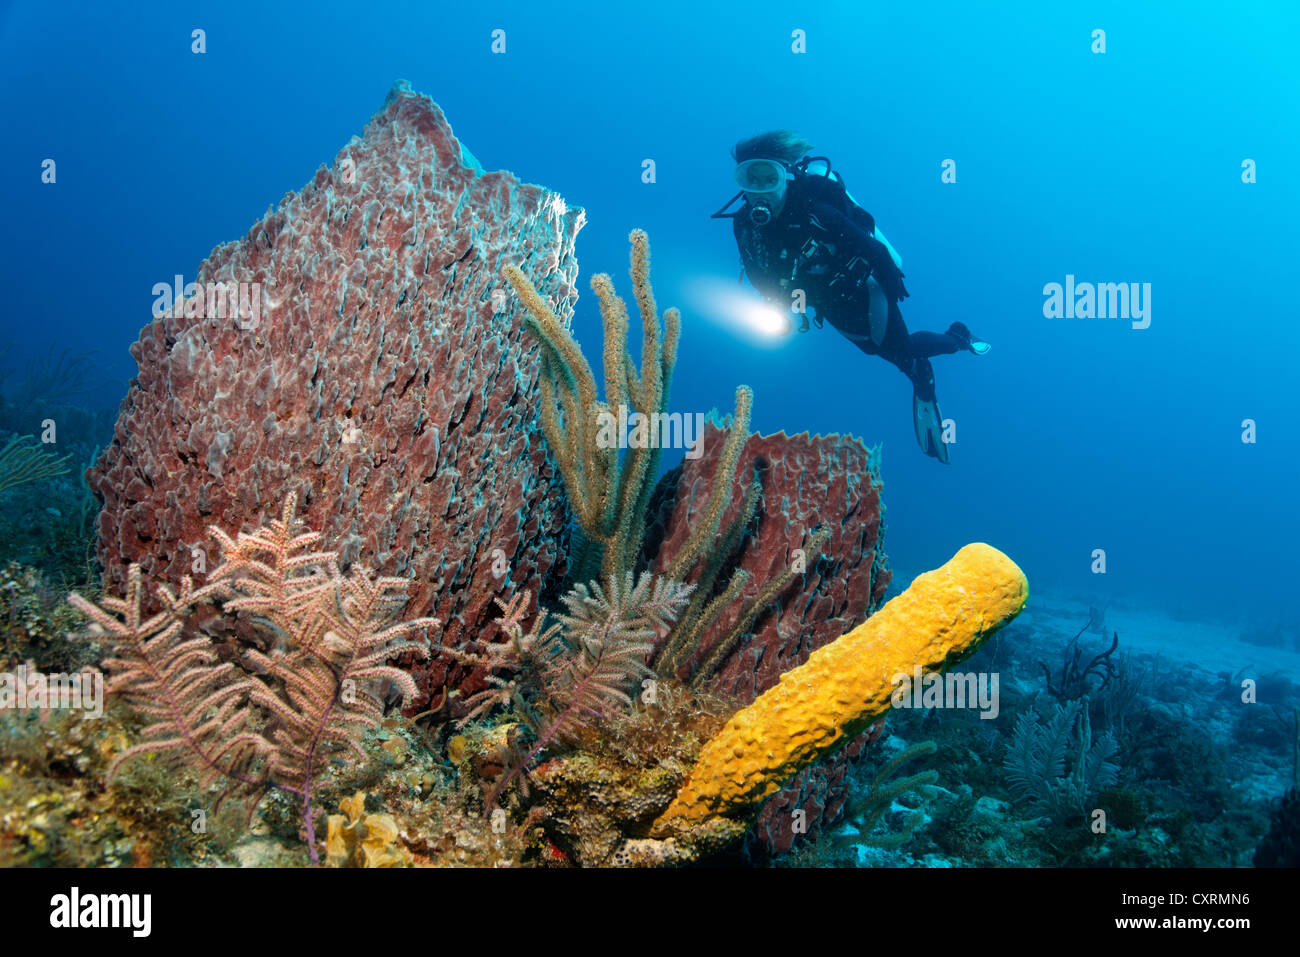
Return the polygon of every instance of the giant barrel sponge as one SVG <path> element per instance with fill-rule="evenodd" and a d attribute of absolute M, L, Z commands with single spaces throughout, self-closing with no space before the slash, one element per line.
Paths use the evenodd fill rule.
<path fill-rule="evenodd" d="M 858 627 L 814 652 L 804 664 L 783 674 L 778 683 L 740 711 L 707 742 L 687 780 L 668 809 L 654 822 L 653 837 L 665 838 L 715 818 L 743 816 L 805 766 L 845 744 L 888 711 L 898 675 L 910 673 L 918 663 L 925 670 L 940 670 L 970 656 L 988 636 L 1014 618 L 1025 607 L 1029 586 L 1021 569 L 1003 553 L 983 543 L 966 545 L 944 567 L 919 575 L 907 589 Z"/>
<path fill-rule="evenodd" d="M 215 562 L 206 529 L 251 530 L 294 491 L 303 505 L 302 519 L 337 546 L 345 569 L 356 563 L 414 581 L 407 616 L 435 616 L 445 623 L 439 642 L 452 648 L 478 638 L 497 616 L 496 599 L 527 592 L 532 617 L 540 594 L 557 588 L 564 575 L 569 510 L 561 477 L 537 424 L 539 353 L 499 278 L 506 262 L 526 269 L 564 321 L 576 302 L 574 242 L 585 216 L 554 193 L 502 171 L 484 171 L 460 143 L 437 105 L 400 81 L 368 126 L 298 192 L 288 194 L 238 241 L 221 245 L 199 266 L 192 289 L 145 327 L 131 351 L 140 368 L 121 407 L 113 441 L 86 476 L 102 503 L 98 543 L 107 593 L 122 589 L 134 563 L 148 580 L 175 584 Z M 424 700 L 446 701 L 450 689 L 482 681 L 446 655 L 410 668 Z M 234 314 L 227 290 L 242 283 L 265 294 L 264 311 Z"/>

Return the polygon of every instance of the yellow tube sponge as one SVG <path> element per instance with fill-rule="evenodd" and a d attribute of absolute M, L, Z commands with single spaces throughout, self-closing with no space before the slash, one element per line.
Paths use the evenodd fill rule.
<path fill-rule="evenodd" d="M 1021 569 L 1002 552 L 984 543 L 964 546 L 945 566 L 917 577 L 908 588 L 855 629 L 813 653 L 804 664 L 782 675 L 779 682 L 738 713 L 706 743 L 696 764 L 674 801 L 655 823 L 652 834 L 661 838 L 702 823 L 710 818 L 744 813 L 774 792 L 802 768 L 847 743 L 887 711 L 900 674 L 910 674 L 918 663 L 926 671 L 940 670 L 972 654 L 988 636 L 1020 613 L 1028 599 L 1028 583 Z"/>

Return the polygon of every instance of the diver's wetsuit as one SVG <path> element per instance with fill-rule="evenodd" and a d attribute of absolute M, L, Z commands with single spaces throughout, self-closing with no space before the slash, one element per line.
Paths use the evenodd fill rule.
<path fill-rule="evenodd" d="M 789 184 L 782 212 L 762 227 L 752 223 L 746 206 L 733 218 L 733 229 L 744 267 L 754 286 L 768 299 L 787 308 L 793 289 L 803 289 L 819 320 L 826 320 L 867 354 L 882 356 L 911 379 L 921 399 L 934 400 L 933 375 L 927 357 L 958 352 L 965 346 L 950 333 L 920 332 L 908 334 L 897 301 L 908 296 L 901 273 L 885 245 L 874 237 L 874 219 L 849 199 L 841 184 L 817 173 L 801 173 Z M 880 345 L 871 340 L 867 276 L 874 276 L 888 302 L 887 325 Z"/>

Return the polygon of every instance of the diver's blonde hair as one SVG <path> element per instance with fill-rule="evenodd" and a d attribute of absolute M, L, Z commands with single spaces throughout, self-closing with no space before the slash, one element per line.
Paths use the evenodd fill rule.
<path fill-rule="evenodd" d="M 812 149 L 812 143 L 794 131 L 788 130 L 777 130 L 763 133 L 736 143 L 731 150 L 732 157 L 737 163 L 752 159 L 774 159 L 786 164 L 791 164 L 797 161 Z"/>

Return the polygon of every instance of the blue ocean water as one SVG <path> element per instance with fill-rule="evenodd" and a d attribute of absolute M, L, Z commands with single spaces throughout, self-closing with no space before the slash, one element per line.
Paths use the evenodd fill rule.
<path fill-rule="evenodd" d="M 991 10 L 959 3 L 698 5 L 333 3 L 49 4 L 14 2 L 0 8 L 0 113 L 4 118 L 3 330 L 17 367 L 55 347 L 97 350 L 106 380 L 100 401 L 118 402 L 135 367 L 125 351 L 149 316 L 153 284 L 193 270 L 215 245 L 233 239 L 362 130 L 397 77 L 434 98 L 479 161 L 557 190 L 589 215 L 577 249 L 583 276 L 575 332 L 592 352 L 600 331 L 587 277 L 606 270 L 626 289 L 627 231 L 639 226 L 651 235 L 658 302 L 683 306 L 686 322 L 672 408 L 728 411 L 738 381 L 755 388 L 755 429 L 852 433 L 883 448 L 888 553 L 903 576 L 938 565 L 967 541 L 988 540 L 1018 560 L 1035 587 L 1157 605 L 1179 614 L 1295 624 L 1297 402 L 1292 369 L 1300 344 L 1295 305 L 1298 8 L 1289 3 L 1135 5 L 1013 3 Z M 913 436 L 909 383 L 890 365 L 853 349 L 829 327 L 768 342 L 735 326 L 738 259 L 728 224 L 708 218 L 733 192 L 730 144 L 767 128 L 797 128 L 828 156 L 902 256 L 911 296 L 902 306 L 911 330 L 942 330 L 958 318 L 995 345 L 990 355 L 936 358 L 939 402 L 958 428 L 948 467 L 923 456 Z M 1045 284 L 1081 281 L 1151 283 L 1150 328 L 1118 320 L 1045 318 Z M 44 159 L 57 160 L 57 184 L 40 182 Z M 193 29 L 206 30 L 207 53 L 191 53 Z M 1106 550 L 1106 575 L 1093 574 L 1094 549 Z M 492 53 L 494 29 L 506 30 L 506 52 Z M 1257 442 L 1243 443 L 1243 420 L 1256 422 Z M 943 161 L 955 162 L 956 183 L 941 182 Z M 1243 183 L 1243 161 L 1253 160 L 1258 181 Z M 1105 30 L 1105 53 L 1093 52 L 1093 30 Z M 793 31 L 803 31 L 807 52 L 792 52 Z M 655 161 L 655 182 L 643 182 L 643 160 Z"/>

